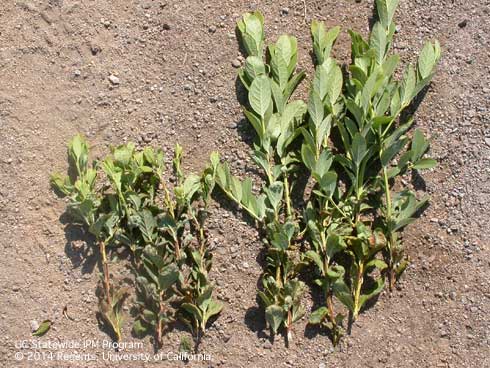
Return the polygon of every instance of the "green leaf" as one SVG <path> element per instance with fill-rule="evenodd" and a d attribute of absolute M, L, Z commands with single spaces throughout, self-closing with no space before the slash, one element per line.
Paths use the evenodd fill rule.
<path fill-rule="evenodd" d="M 403 78 L 401 86 L 401 101 L 404 107 L 408 105 L 414 96 L 415 87 L 416 83 L 416 77 L 414 69 L 412 65 L 409 65 L 405 72 L 404 78 Z"/>
<path fill-rule="evenodd" d="M 314 262 L 320 271 L 322 275 L 325 274 L 324 265 L 321 257 L 317 252 L 310 250 L 305 253 L 305 257 L 309 259 Z"/>
<path fill-rule="evenodd" d="M 213 300 L 211 300 L 206 311 L 206 321 L 210 318 L 220 313 L 223 308 L 223 305 L 220 303 Z"/>
<path fill-rule="evenodd" d="M 335 104 L 340 95 L 342 89 L 343 79 L 342 71 L 338 65 L 334 65 L 336 66 L 332 67 L 327 77 L 328 83 L 327 95 L 328 95 L 331 105 Z"/>
<path fill-rule="evenodd" d="M 382 166 L 385 167 L 389 166 L 389 165 L 391 161 L 400 151 L 407 143 L 408 139 L 406 138 L 404 139 L 400 139 L 384 150 L 380 158 Z"/>
<path fill-rule="evenodd" d="M 417 170 L 428 169 L 435 168 L 433 167 L 437 166 L 437 161 L 431 158 L 423 158 L 413 164 L 412 168 Z"/>
<path fill-rule="evenodd" d="M 328 310 L 326 307 L 322 306 L 311 313 L 309 320 L 309 323 L 312 324 L 318 324 L 322 323 L 325 318 L 328 314 Z"/>
<path fill-rule="evenodd" d="M 200 311 L 198 307 L 190 303 L 182 303 L 181 305 L 182 309 L 183 309 L 193 316 L 199 323 L 202 323 L 203 321 L 203 315 L 201 311 Z"/>
<path fill-rule="evenodd" d="M 429 143 L 425 138 L 423 133 L 420 129 L 416 129 L 413 136 L 411 149 L 412 153 L 412 161 L 418 161 L 428 149 Z"/>
<path fill-rule="evenodd" d="M 270 305 L 270 306 L 266 308 L 265 314 L 266 320 L 272 330 L 275 335 L 281 325 L 285 320 L 285 314 L 284 309 L 277 305 Z"/>
<path fill-rule="evenodd" d="M 341 237 L 337 235 L 333 234 L 327 236 L 327 246 L 326 253 L 329 259 L 332 259 L 335 255 L 341 251 L 346 248 L 346 246 Z M 344 269 L 339 264 L 338 268 L 341 272 Z"/>
<path fill-rule="evenodd" d="M 308 102 L 308 112 L 310 117 L 314 124 L 318 126 L 322 121 L 324 117 L 324 106 L 322 100 L 317 92 L 318 91 L 312 90 L 309 97 Z"/>
<path fill-rule="evenodd" d="M 328 197 L 331 197 L 334 193 L 335 189 L 337 185 L 337 176 L 336 172 L 330 171 L 321 177 L 319 183 L 322 190 Z"/>
<path fill-rule="evenodd" d="M 354 311 L 354 304 L 352 296 L 349 288 L 342 279 L 339 279 L 334 283 L 333 288 L 334 294 L 338 300 L 352 312 Z"/>
<path fill-rule="evenodd" d="M 40 337 L 44 335 L 49 331 L 52 324 L 52 321 L 48 320 L 44 320 L 39 326 L 37 330 L 32 333 L 32 336 L 35 336 Z"/>
<path fill-rule="evenodd" d="M 376 53 L 376 60 L 378 65 L 382 65 L 386 52 L 387 45 L 386 32 L 380 22 L 376 22 L 371 32 L 370 39 L 370 47 L 374 49 Z"/>
<path fill-rule="evenodd" d="M 137 337 L 142 337 L 147 333 L 148 329 L 148 327 L 139 319 L 135 321 L 133 325 L 133 331 Z"/>
<path fill-rule="evenodd" d="M 263 120 L 269 107 L 272 102 L 271 95 L 271 88 L 269 78 L 264 75 L 259 75 L 252 83 L 249 93 L 249 100 L 250 104 L 253 109 Z"/>
<path fill-rule="evenodd" d="M 176 265 L 175 264 L 171 264 L 161 271 L 158 277 L 158 279 L 159 289 L 163 291 L 167 290 L 169 288 L 178 280 L 179 276 L 179 271 Z"/>
<path fill-rule="evenodd" d="M 264 189 L 264 190 L 271 205 L 276 211 L 278 210 L 280 202 L 281 202 L 283 195 L 283 186 L 282 182 L 273 182 L 269 187 Z"/>
<path fill-rule="evenodd" d="M 359 299 L 359 308 L 363 308 L 361 307 L 370 299 L 374 297 L 380 293 L 383 289 L 385 284 L 385 281 L 383 277 L 379 277 L 375 282 L 375 286 L 370 290 L 366 293 L 361 295 Z"/>
<path fill-rule="evenodd" d="M 399 0 L 376 0 L 376 7 L 378 14 L 380 20 L 384 28 L 387 29 L 390 27 L 396 8 L 398 5 Z"/>
<path fill-rule="evenodd" d="M 359 133 L 357 133 L 354 137 L 352 143 L 351 152 L 352 160 L 358 168 L 359 167 L 362 161 L 367 154 L 368 152 L 365 138 Z"/>
<path fill-rule="evenodd" d="M 256 56 L 248 56 L 245 62 L 244 70 L 246 74 L 250 81 L 252 81 L 256 78 L 261 75 L 266 74 L 266 67 L 263 61 L 260 57 Z"/>
<path fill-rule="evenodd" d="M 418 70 L 422 79 L 424 79 L 430 76 L 434 67 L 436 63 L 436 57 L 433 46 L 430 42 L 426 42 L 419 56 L 418 63 Z"/>

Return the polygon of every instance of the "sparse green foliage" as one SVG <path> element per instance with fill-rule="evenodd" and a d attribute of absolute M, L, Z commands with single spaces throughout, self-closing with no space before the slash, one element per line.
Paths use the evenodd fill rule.
<path fill-rule="evenodd" d="M 52 180 L 54 185 L 70 198 L 69 208 L 90 230 L 97 238 L 101 253 L 104 292 L 101 297 L 100 308 L 103 318 L 114 330 L 117 340 L 121 339 L 122 303 L 127 293 L 125 287 L 115 291 L 110 282 L 106 246 L 128 248 L 132 255 L 132 264 L 136 279 L 138 315 L 133 329 L 136 333 L 143 334 L 150 330 L 154 331 L 156 344 L 161 344 L 164 328 L 178 316 L 186 322 L 196 336 L 205 330 L 208 320 L 220 312 L 222 306 L 211 297 L 213 288 L 208 278 L 212 257 L 208 247 L 205 225 L 207 208 L 214 185 L 216 171 L 219 160 L 217 154 L 212 154 L 210 166 L 199 176 L 193 174 L 185 175 L 181 166 L 182 148 L 177 144 L 173 161 L 175 184 L 171 190 L 165 180 L 165 158 L 162 151 L 147 147 L 139 151 L 130 143 L 113 148 L 111 154 L 91 168 L 87 167 L 89 148 L 82 136 L 76 136 L 69 145 L 69 156 L 77 171 L 77 179 L 73 184 L 69 179 L 54 174 Z M 98 182 L 97 168 L 101 168 L 107 179 L 107 183 Z"/>
<path fill-rule="evenodd" d="M 99 298 L 99 310 L 103 319 L 111 328 L 117 341 L 121 341 L 122 305 L 126 294 L 121 290 L 117 290 L 111 285 L 106 250 L 107 245 L 114 243 L 116 228 L 119 222 L 119 217 L 117 213 L 111 211 L 111 205 L 103 197 L 96 186 L 97 174 L 96 165 L 89 165 L 89 148 L 85 138 L 77 134 L 70 142 L 68 146 L 68 155 L 70 163 L 75 170 L 73 179 L 56 173 L 51 176 L 51 182 L 54 188 L 68 198 L 68 211 L 95 237 L 99 248 L 102 273 L 101 279 L 102 283 L 102 292 Z"/>

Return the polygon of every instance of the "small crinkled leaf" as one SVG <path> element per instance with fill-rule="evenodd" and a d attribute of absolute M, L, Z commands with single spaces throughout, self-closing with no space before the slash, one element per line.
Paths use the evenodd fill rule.
<path fill-rule="evenodd" d="M 163 291 L 168 289 L 169 288 L 178 280 L 179 276 L 179 271 L 176 265 L 175 264 L 171 264 L 166 267 L 159 273 L 158 278 L 159 289 Z"/>
<path fill-rule="evenodd" d="M 322 274 L 324 274 L 325 273 L 324 266 L 321 256 L 316 252 L 311 250 L 305 253 L 305 257 L 309 259 L 314 262 Z"/>
<path fill-rule="evenodd" d="M 385 281 L 383 277 L 378 277 L 375 282 L 375 284 L 373 288 L 372 288 L 367 292 L 361 295 L 359 299 L 359 308 L 363 308 L 361 307 L 370 299 L 374 297 L 380 293 L 383 289 L 385 284 Z"/>
<path fill-rule="evenodd" d="M 276 305 L 270 305 L 270 306 L 266 308 L 265 314 L 266 320 L 272 330 L 275 335 L 281 325 L 285 320 L 285 311 L 280 306 Z"/>
<path fill-rule="evenodd" d="M 139 319 L 135 321 L 133 325 L 133 331 L 136 336 L 141 337 L 145 335 L 148 331 L 148 328 L 146 324 Z"/>
<path fill-rule="evenodd" d="M 326 307 L 322 306 L 311 313 L 309 320 L 309 323 L 312 324 L 318 324 L 322 323 L 325 318 L 328 314 L 328 310 Z"/>
<path fill-rule="evenodd" d="M 336 297 L 336 298 L 352 312 L 354 311 L 354 305 L 352 296 L 349 288 L 346 284 L 343 279 L 339 279 L 334 283 L 333 288 L 333 290 Z"/>
<path fill-rule="evenodd" d="M 52 324 L 52 321 L 50 320 L 44 320 L 39 326 L 36 331 L 35 331 L 31 334 L 34 336 L 40 337 L 46 334 L 49 330 Z"/>
<path fill-rule="evenodd" d="M 264 190 L 271 205 L 275 210 L 278 210 L 280 202 L 281 202 L 283 195 L 283 183 L 281 182 L 275 181 L 277 182 L 272 183 L 269 187 L 264 189 Z"/>

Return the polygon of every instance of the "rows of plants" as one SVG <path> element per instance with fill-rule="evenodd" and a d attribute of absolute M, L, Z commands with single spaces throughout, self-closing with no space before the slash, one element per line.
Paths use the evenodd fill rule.
<path fill-rule="evenodd" d="M 251 217 L 263 236 L 266 258 L 257 293 L 272 335 L 283 331 L 288 344 L 292 339 L 292 325 L 306 314 L 304 303 L 307 286 L 321 293 L 323 302 L 309 314 L 309 323 L 328 328 L 334 345 L 338 344 L 346 326 L 355 322 L 366 303 L 377 296 L 388 285 L 390 291 L 408 264 L 400 234 L 404 227 L 412 222 L 429 199 L 420 198 L 397 178 L 434 167 L 437 162 L 425 156 L 430 144 L 420 129 L 411 130 L 417 97 L 430 82 L 441 54 L 438 42 L 425 44 L 416 63 L 398 72 L 399 56 L 390 52 L 396 27 L 392 20 L 399 0 L 376 0 L 378 17 L 367 40 L 351 29 L 351 63 L 344 68 L 330 55 L 341 28 L 327 30 L 324 23 L 313 20 L 311 27 L 315 68 L 306 102 L 294 96 L 307 74 L 297 70 L 298 51 L 296 37 L 283 35 L 265 49 L 264 17 L 259 12 L 245 13 L 236 26 L 247 58 L 238 75 L 248 97 L 242 111 L 256 133 L 251 156 L 263 177 L 241 179 L 233 175 L 227 162 L 221 163 L 217 152 L 211 155 L 210 163 L 200 175 L 184 174 L 181 166 L 182 148 L 176 147 L 171 178 L 166 169 L 162 151 L 146 147 L 140 152 L 131 144 L 116 147 L 105 159 L 89 165 L 87 142 L 78 135 L 69 144 L 69 158 L 76 171 L 72 178 L 55 175 L 51 179 L 55 187 L 69 198 L 69 210 L 94 236 L 99 249 L 102 273 L 100 300 L 100 310 L 117 340 L 121 339 L 121 306 L 127 292 L 125 287 L 116 288 L 110 277 L 107 249 L 126 247 L 135 277 L 138 313 L 134 327 L 136 332 L 154 331 L 156 344 L 161 343 L 164 330 L 176 319 L 184 320 L 198 341 L 209 321 L 221 311 L 222 305 L 213 299 L 213 287 L 208 278 L 212 262 L 205 226 L 210 199 L 215 185 Z"/>

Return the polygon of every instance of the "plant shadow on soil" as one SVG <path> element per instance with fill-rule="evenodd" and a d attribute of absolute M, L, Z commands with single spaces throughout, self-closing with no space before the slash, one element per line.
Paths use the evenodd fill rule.
<path fill-rule="evenodd" d="M 96 267 L 98 256 L 98 252 L 94 237 L 85 230 L 84 226 L 73 223 L 73 217 L 65 211 L 59 218 L 60 222 L 65 225 L 64 229 L 66 242 L 65 245 L 65 253 L 70 260 L 74 268 L 78 268 L 81 267 L 81 273 L 83 274 L 92 273 Z M 81 244 L 81 246 L 77 246 L 74 244 Z"/>

